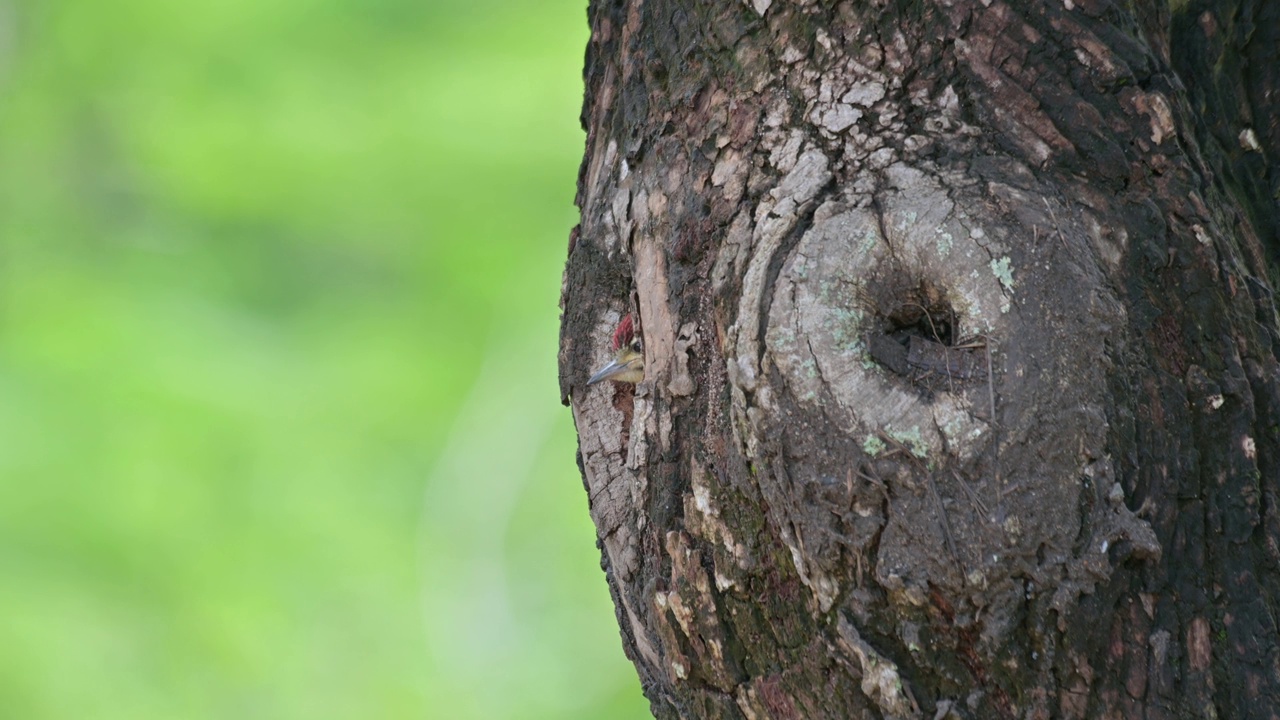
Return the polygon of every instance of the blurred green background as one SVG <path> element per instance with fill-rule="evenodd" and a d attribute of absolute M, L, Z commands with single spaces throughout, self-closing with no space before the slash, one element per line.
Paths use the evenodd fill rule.
<path fill-rule="evenodd" d="M 570 414 L 559 405 L 556 379 L 557 301 L 583 137 L 578 125 L 586 25 L 584 0 L 205 0 L 0 0 L 0 718 L 451 718 L 647 718 L 647 708 L 620 643 L 576 466 Z"/>

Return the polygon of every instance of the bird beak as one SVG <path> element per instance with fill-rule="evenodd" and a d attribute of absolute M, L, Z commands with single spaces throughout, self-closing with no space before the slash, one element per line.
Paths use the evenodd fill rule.
<path fill-rule="evenodd" d="M 587 382 L 587 386 L 589 387 L 627 372 L 632 369 L 630 363 L 624 363 L 615 359 L 595 373 Z"/>

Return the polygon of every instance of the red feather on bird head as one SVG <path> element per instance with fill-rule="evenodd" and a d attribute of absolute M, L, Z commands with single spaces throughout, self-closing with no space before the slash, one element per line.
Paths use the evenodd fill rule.
<path fill-rule="evenodd" d="M 631 344 L 634 338 L 634 328 L 632 316 L 629 314 L 623 317 L 613 334 L 612 341 L 612 348 L 615 352 L 623 347 Z"/>

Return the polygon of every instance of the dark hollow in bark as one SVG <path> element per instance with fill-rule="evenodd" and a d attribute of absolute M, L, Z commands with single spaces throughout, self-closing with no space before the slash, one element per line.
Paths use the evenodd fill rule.
<path fill-rule="evenodd" d="M 559 381 L 580 435 L 579 461 L 624 642 L 658 718 L 1280 718 L 1280 518 L 1276 501 L 1280 456 L 1280 340 L 1274 299 L 1280 244 L 1280 4 L 1266 0 L 858 1 L 593 0 L 585 74 L 587 141 L 564 285 Z M 638 386 L 585 386 L 593 368 L 608 360 L 611 328 L 630 311 L 644 336 L 646 379 Z"/>

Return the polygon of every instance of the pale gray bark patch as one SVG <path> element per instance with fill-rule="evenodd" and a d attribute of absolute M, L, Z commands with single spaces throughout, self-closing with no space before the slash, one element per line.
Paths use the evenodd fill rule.
<path fill-rule="evenodd" d="M 745 453 L 761 471 L 757 477 L 801 580 L 814 594 L 816 612 L 826 612 L 847 589 L 834 580 L 842 563 L 833 546 L 806 542 L 817 509 L 794 503 L 792 488 L 820 481 L 801 465 L 783 468 L 774 454 L 774 422 L 795 408 L 838 424 L 873 464 L 879 455 L 899 453 L 884 476 L 890 492 L 875 563 L 875 580 L 900 602 L 921 607 L 929 587 L 944 587 L 987 608 L 993 622 L 982 631 L 995 642 L 1012 628 L 1003 621 L 1022 600 L 1016 592 L 997 591 L 1032 565 L 1038 578 L 1063 577 L 1055 600 L 1072 601 L 1110 573 L 1111 565 L 1097 561 L 1097 548 L 1123 534 L 1144 558 L 1159 554 L 1149 530 L 1141 519 L 1103 513 L 1086 523 L 1095 530 L 1089 544 L 1072 552 L 1072 537 L 1085 519 L 1079 516 L 1080 473 L 1103 456 L 1102 418 L 1079 414 L 1071 408 L 1101 403 L 1101 346 L 1065 342 L 1050 320 L 1065 314 L 1099 318 L 1119 307 L 1097 269 L 1075 277 L 1051 275 L 1037 258 L 1062 238 L 1032 231 L 1032 249 L 1010 254 L 1012 236 L 1025 248 L 1027 227 L 995 214 L 972 178 L 943 177 L 899 161 L 872 178 L 874 202 L 861 202 L 857 193 L 826 200 L 812 212 L 812 223 L 771 275 L 795 219 L 793 209 L 828 181 L 822 156 L 807 150 L 757 208 L 735 324 L 728 334 L 728 374 L 733 386 L 734 426 Z M 867 345 L 905 305 L 949 307 L 957 336 L 982 349 L 983 373 L 966 369 L 962 377 L 937 377 L 933 391 L 924 392 L 876 360 Z M 969 466 L 991 449 L 1004 473 L 959 491 L 982 494 L 972 512 L 946 513 L 937 486 L 942 481 L 954 496 Z M 1067 417 L 1056 428 L 1061 463 L 1043 466 L 1041 454 L 1029 455 L 1021 444 L 1048 418 Z M 1008 187 L 1024 203 L 1045 208 L 1032 219 L 1074 239 L 1086 233 L 1077 223 L 1063 229 L 1047 199 Z M 717 267 L 741 267 L 746 234 L 740 218 L 733 226 Z M 1059 381 L 1031 389 L 1028 365 L 1068 369 Z M 995 409 L 997 396 L 1014 385 L 1031 404 Z M 1038 547 L 1060 548 L 1038 560 Z M 1039 297 L 1026 298 L 1025 286 L 1036 286 Z M 992 597 L 1010 607 L 992 609 Z M 762 382 L 775 371 L 779 382 Z"/>

